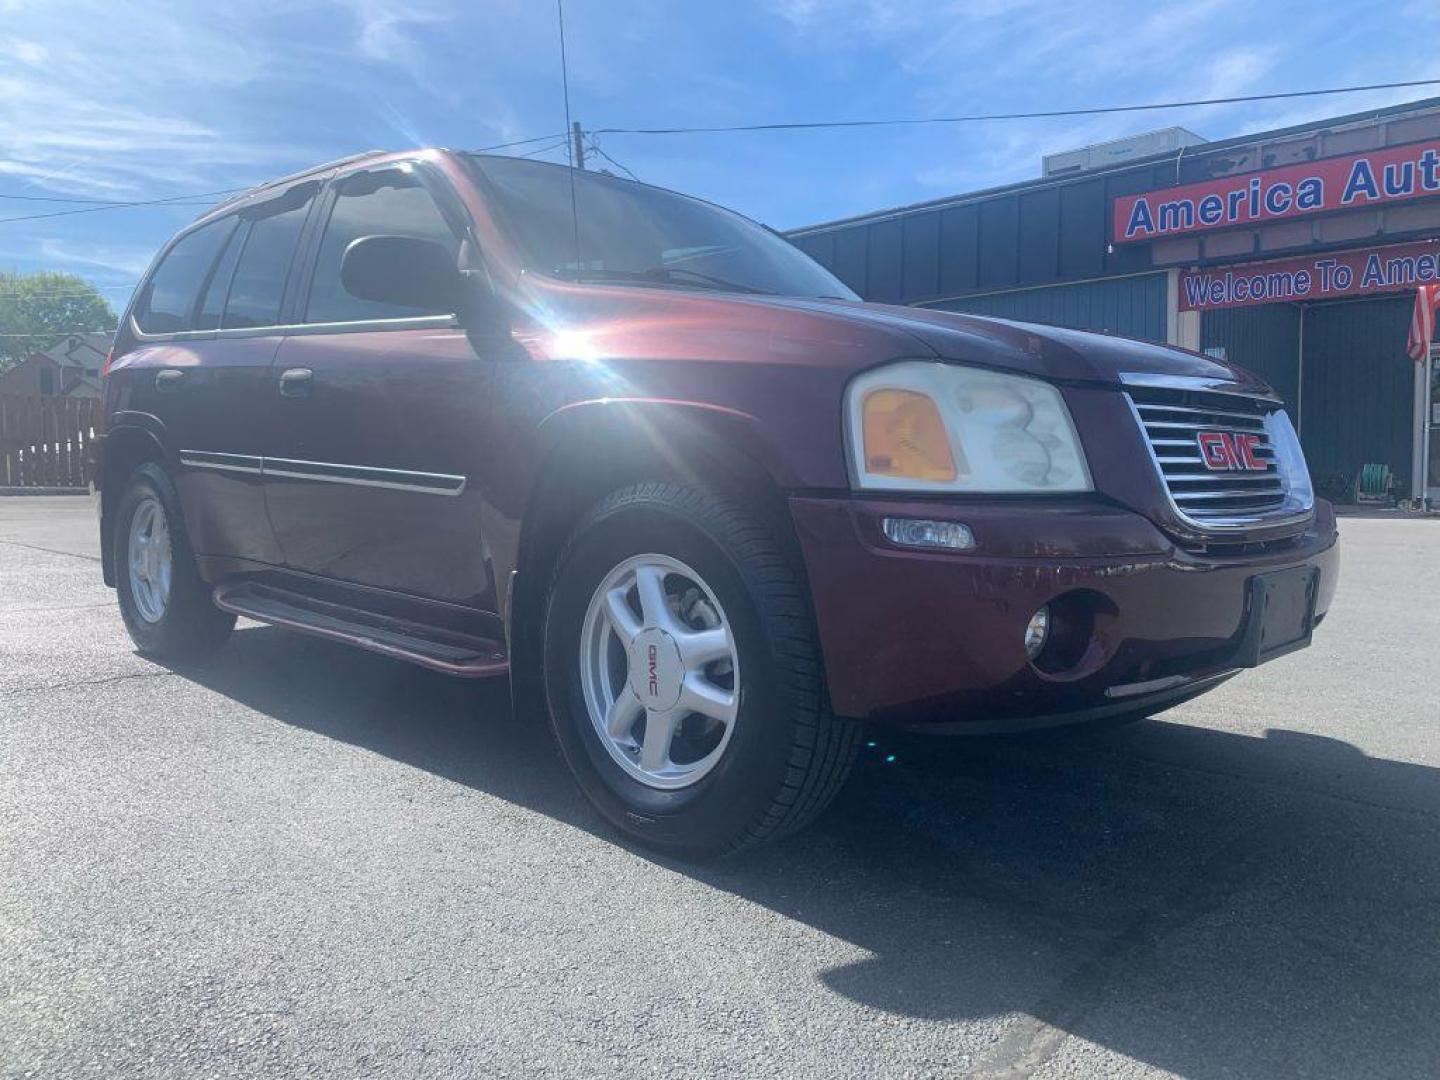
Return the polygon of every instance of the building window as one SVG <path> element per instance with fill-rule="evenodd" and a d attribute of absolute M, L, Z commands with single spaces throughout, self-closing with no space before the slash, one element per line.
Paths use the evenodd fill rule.
<path fill-rule="evenodd" d="M 55 372 L 53 368 L 46 367 L 39 370 L 39 385 L 41 395 L 48 396 L 53 395 L 55 391 L 54 378 Z"/>

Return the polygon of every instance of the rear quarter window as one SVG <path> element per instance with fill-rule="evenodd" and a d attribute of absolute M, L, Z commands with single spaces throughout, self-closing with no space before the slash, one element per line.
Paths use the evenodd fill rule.
<path fill-rule="evenodd" d="M 232 232 L 223 252 L 211 269 L 194 322 L 194 330 L 213 330 L 219 327 L 236 265 L 244 246 L 249 227 L 241 222 Z"/>
<path fill-rule="evenodd" d="M 234 218 L 226 218 L 207 224 L 184 236 L 171 248 L 148 281 L 134 317 L 141 331 L 148 334 L 166 334 L 189 330 L 196 298 L 204 282 L 208 280 L 211 268 L 235 227 Z"/>
<path fill-rule="evenodd" d="M 248 222 L 248 231 L 232 277 L 221 323 L 222 329 L 273 326 L 279 322 L 281 307 L 295 254 L 316 185 L 306 184 L 278 199 L 243 213 Z"/>

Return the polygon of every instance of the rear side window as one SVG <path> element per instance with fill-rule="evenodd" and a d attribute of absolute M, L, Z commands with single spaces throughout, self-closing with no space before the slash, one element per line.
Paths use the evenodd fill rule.
<path fill-rule="evenodd" d="M 459 241 L 421 180 L 408 168 L 390 168 L 359 173 L 342 179 L 320 246 L 305 321 L 312 323 L 346 322 L 450 314 L 440 308 L 412 308 L 359 298 L 346 291 L 341 280 L 341 264 L 345 250 L 356 239 L 368 236 L 403 236 L 431 240 L 444 245 L 453 257 L 458 257 Z"/>
<path fill-rule="evenodd" d="M 219 327 L 231 281 L 248 233 L 248 225 L 242 224 L 233 229 L 222 253 L 211 269 L 194 322 L 195 330 L 212 330 Z"/>
<path fill-rule="evenodd" d="M 191 329 L 191 316 L 197 295 L 207 278 L 216 258 L 235 227 L 234 218 L 226 218 L 208 224 L 182 237 L 166 255 L 148 282 L 142 299 L 135 312 L 135 320 L 142 332 L 150 334 L 175 333 Z"/>
<path fill-rule="evenodd" d="M 248 231 L 234 271 L 221 323 L 222 329 L 273 326 L 279 322 L 281 307 L 291 267 L 315 187 L 312 183 L 291 190 L 281 198 L 242 213 L 248 224 Z"/>

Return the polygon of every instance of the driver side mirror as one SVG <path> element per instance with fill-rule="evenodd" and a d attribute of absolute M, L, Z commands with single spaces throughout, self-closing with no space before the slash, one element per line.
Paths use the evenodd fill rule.
<path fill-rule="evenodd" d="M 456 258 L 441 244 L 435 241 L 406 236 L 366 236 L 352 241 L 345 250 L 341 264 L 341 282 L 346 291 L 358 298 L 444 314 L 459 313 L 463 303 L 464 279 L 458 268 Z"/>

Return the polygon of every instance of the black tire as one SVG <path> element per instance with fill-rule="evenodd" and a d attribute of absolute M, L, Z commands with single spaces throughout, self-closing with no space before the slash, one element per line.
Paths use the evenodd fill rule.
<path fill-rule="evenodd" d="M 227 641 L 237 617 L 214 606 L 210 587 L 201 579 L 185 530 L 177 492 L 165 470 L 154 462 L 140 465 L 126 481 L 117 508 L 113 536 L 116 582 L 120 611 L 128 631 L 139 652 L 157 660 L 177 662 L 197 660 L 212 653 Z M 146 619 L 137 603 L 131 584 L 129 549 L 132 522 L 137 511 L 151 498 L 159 502 L 170 538 L 173 565 L 169 598 L 162 615 L 156 620 Z"/>
<path fill-rule="evenodd" d="M 548 593 L 544 626 L 544 684 L 551 723 L 566 762 L 590 802 L 617 828 L 647 845 L 678 855 L 705 857 L 731 854 L 791 833 L 813 820 L 834 798 L 854 762 L 861 725 L 831 716 L 804 578 L 771 529 L 745 508 L 696 489 L 652 481 L 617 491 L 598 504 L 575 529 L 558 562 Z M 679 790 L 660 790 L 631 777 L 609 756 L 584 704 L 579 658 L 581 626 L 591 597 L 603 577 L 627 558 L 646 553 L 670 556 L 697 570 L 712 590 L 729 619 L 744 676 L 733 734 L 717 764 L 700 781 Z"/>

